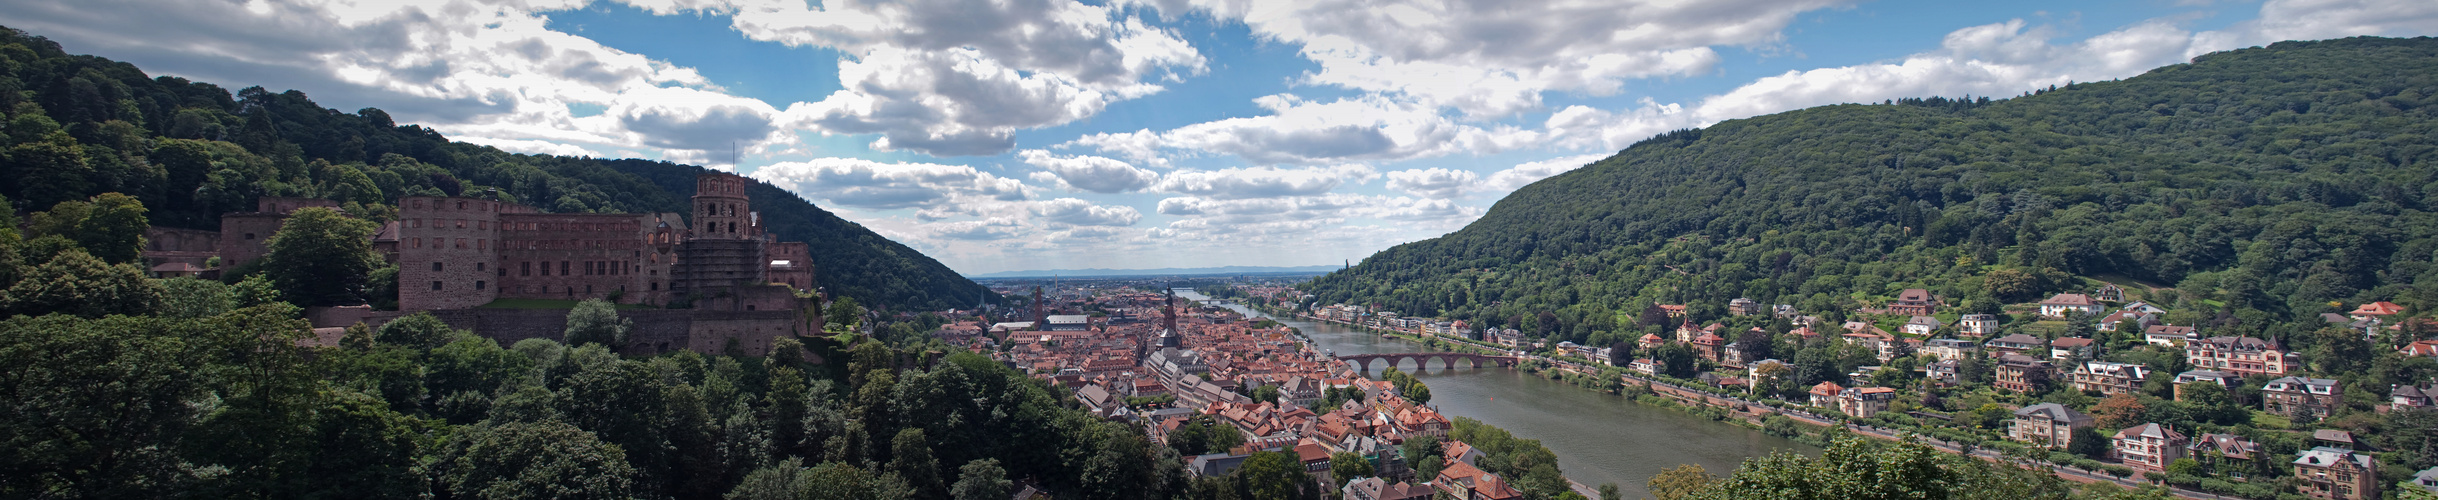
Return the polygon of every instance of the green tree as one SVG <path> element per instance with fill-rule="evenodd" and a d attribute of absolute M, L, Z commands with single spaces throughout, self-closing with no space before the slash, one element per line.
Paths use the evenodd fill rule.
<path fill-rule="evenodd" d="M 1659 500 L 1676 500 L 1688 497 L 1703 490 L 1720 479 L 1697 464 L 1684 464 L 1676 467 L 1665 469 L 1646 482 L 1646 489 Z"/>
<path fill-rule="evenodd" d="M 381 264 L 371 245 L 371 237 L 378 226 L 370 222 L 351 218 L 327 208 L 313 207 L 298 210 L 291 214 L 268 243 L 264 272 L 288 302 L 303 306 L 329 306 L 363 304 L 366 298 L 370 272 Z"/>
<path fill-rule="evenodd" d="M 937 460 L 933 457 L 931 446 L 922 428 L 907 428 L 898 432 L 892 442 L 892 454 L 888 470 L 906 482 L 907 486 L 921 498 L 943 498 L 948 491 L 939 474 Z"/>
<path fill-rule="evenodd" d="M 567 326 L 564 332 L 564 342 L 571 347 L 589 344 L 600 344 L 613 349 L 623 348 L 633 325 L 632 320 L 619 316 L 615 304 L 601 299 L 587 299 L 577 304 L 567 315 Z"/>
<path fill-rule="evenodd" d="M 0 404 L 0 442 L 11 443 L 0 458 L 0 496 L 23 498 L 122 498 L 178 496 L 189 491 L 198 479 L 171 444 L 194 428 L 202 408 L 192 403 L 209 395 L 208 386 L 194 374 L 205 367 L 191 334 L 196 324 L 152 318 L 119 316 L 96 320 L 57 315 L 0 320 L 0 362 L 10 367 L 10 376 L 0 380 L 0 390 L 8 394 L 8 404 Z"/>
<path fill-rule="evenodd" d="M 1348 482 L 1360 477 L 1368 477 L 1374 474 L 1371 462 L 1362 456 L 1351 452 L 1338 452 L 1331 455 L 1331 477 L 1340 488 Z"/>
<path fill-rule="evenodd" d="M 215 316 L 235 308 L 230 286 L 219 282 L 186 277 L 158 280 L 162 291 L 161 300 L 155 312 L 164 317 L 191 319 Z"/>
<path fill-rule="evenodd" d="M 824 314 L 825 327 L 843 332 L 854 331 L 864 315 L 864 309 L 851 297 L 842 296 L 833 301 Z"/>
<path fill-rule="evenodd" d="M 1777 453 L 1747 460 L 1734 474 L 1679 496 L 1670 497 L 1653 488 L 1660 498 L 1713 499 L 1772 498 L 1796 499 L 2015 498 L 2065 500 L 2067 484 L 2051 475 L 1940 452 L 1919 444 L 1877 441 L 1856 437 L 1839 437 L 1816 458 L 1790 453 Z"/>
<path fill-rule="evenodd" d="M 1296 500 L 1302 498 L 1305 485 L 1311 482 L 1297 458 L 1292 453 L 1263 451 L 1254 453 L 1243 462 L 1235 473 L 1246 486 L 1246 491 L 1252 500 Z"/>
<path fill-rule="evenodd" d="M 14 314 L 36 315 L 58 313 L 89 317 L 97 317 L 113 314 L 144 314 L 154 309 L 162 292 L 160 284 L 144 277 L 144 272 L 131 265 L 110 265 L 79 250 L 70 250 L 31 270 L 28 275 L 6 291 L 7 310 Z"/>
<path fill-rule="evenodd" d="M 326 395 L 327 404 L 313 414 L 312 437 L 313 455 L 298 478 L 304 481 L 301 498 L 362 498 L 407 499 L 418 498 L 427 493 L 427 482 L 420 469 L 422 429 L 417 420 L 390 410 L 390 405 L 377 398 L 358 393 L 339 392 Z"/>
<path fill-rule="evenodd" d="M 1005 477 L 1005 472 L 998 464 L 997 460 L 985 458 L 968 462 L 960 468 L 960 477 L 951 489 L 951 497 L 955 500 L 1001 500 L 1009 497 L 1014 484 Z"/>
<path fill-rule="evenodd" d="M 100 194 L 92 199 L 90 212 L 76 226 L 74 238 L 83 249 L 111 264 L 138 263 L 143 250 L 145 233 L 150 227 L 146 208 L 139 200 L 127 195 L 113 192 Z"/>
<path fill-rule="evenodd" d="M 93 172 L 78 141 L 64 131 L 52 131 L 37 141 L 20 142 L 10 149 L 8 156 L 15 165 L 8 174 L 18 188 L 17 197 L 33 207 L 47 207 L 66 201 L 83 199 L 90 193 Z"/>
<path fill-rule="evenodd" d="M 422 351 L 432 350 L 443 346 L 451 342 L 458 331 L 428 312 L 418 312 L 391 321 L 382 325 L 376 332 L 375 341 L 381 345 L 395 346 Z"/>
<path fill-rule="evenodd" d="M 506 423 L 469 429 L 457 436 L 435 466 L 441 488 L 458 497 L 492 499 L 625 499 L 633 496 L 633 478 L 639 472 L 626 462 L 626 454 L 618 446 L 600 441 L 595 434 L 558 421 Z"/>

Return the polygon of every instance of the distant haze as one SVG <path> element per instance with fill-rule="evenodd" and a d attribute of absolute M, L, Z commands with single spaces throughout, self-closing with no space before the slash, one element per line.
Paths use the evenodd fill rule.
<path fill-rule="evenodd" d="M 1139 276 L 1252 274 L 1281 273 L 1321 273 L 1337 270 L 1343 266 L 1334 265 L 1312 266 L 1232 266 L 1193 268 L 1120 269 L 1072 269 L 1009 271 L 968 275 L 969 278 L 1018 278 L 1063 276 L 1074 277 Z"/>

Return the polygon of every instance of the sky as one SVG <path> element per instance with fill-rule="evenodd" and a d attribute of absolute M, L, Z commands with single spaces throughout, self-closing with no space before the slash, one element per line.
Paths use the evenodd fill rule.
<path fill-rule="evenodd" d="M 2427 0 L 2133 0 L 2006 2 L 1799 0 L 1534 1 L 1530 0 L 601 0 L 11 0 L 0 2 L 0 24 L 57 40 L 69 51 L 128 61 L 148 71 L 240 88 L 295 89 L 336 110 L 376 107 L 459 140 L 522 153 L 667 160 L 729 170 L 777 185 L 968 274 L 1037 269 L 1332 265 L 1464 227 L 1514 189 L 1601 158 L 1657 133 L 1814 106 L 1913 97 L 2012 96 L 2051 85 L 2127 78 L 2198 55 L 2289 40 L 2438 35 L 2438 2 Z"/>

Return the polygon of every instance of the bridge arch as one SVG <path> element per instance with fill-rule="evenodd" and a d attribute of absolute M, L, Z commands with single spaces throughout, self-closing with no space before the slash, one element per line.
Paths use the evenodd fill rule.
<path fill-rule="evenodd" d="M 1337 358 L 1354 365 L 1362 372 L 1372 373 L 1374 361 L 1385 361 L 1388 367 L 1396 367 L 1412 360 L 1418 370 L 1428 371 L 1432 361 L 1437 361 L 1442 369 L 1454 369 L 1461 363 L 1476 369 L 1489 366 L 1508 367 L 1516 366 L 1517 362 L 1516 357 L 1454 352 L 1424 352 L 1420 353 L 1387 353 L 1338 356 Z"/>

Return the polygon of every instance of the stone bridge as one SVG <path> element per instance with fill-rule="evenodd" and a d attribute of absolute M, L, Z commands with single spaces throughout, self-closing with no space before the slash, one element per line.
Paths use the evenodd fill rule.
<path fill-rule="evenodd" d="M 1442 369 L 1453 369 L 1459 361 L 1469 362 L 1472 368 L 1478 368 L 1488 365 L 1503 367 L 1515 367 L 1518 361 L 1516 357 L 1453 352 L 1424 352 L 1420 353 L 1369 354 L 1336 356 L 1339 359 L 1358 366 L 1361 371 L 1370 372 L 1373 361 L 1385 361 L 1390 368 L 1411 360 L 1418 369 L 1429 370 L 1429 361 L 1436 359 L 1440 362 Z"/>

